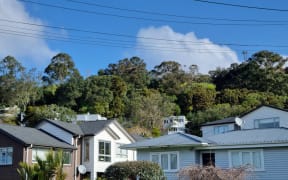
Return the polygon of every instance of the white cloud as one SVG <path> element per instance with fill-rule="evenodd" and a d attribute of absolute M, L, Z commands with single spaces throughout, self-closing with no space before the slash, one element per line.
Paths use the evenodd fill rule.
<path fill-rule="evenodd" d="M 143 59 L 147 64 L 148 68 L 152 68 L 156 65 L 159 65 L 161 62 L 171 60 L 176 61 L 182 65 L 188 67 L 193 64 L 198 65 L 199 71 L 202 73 L 206 73 L 210 70 L 213 70 L 217 67 L 229 67 L 231 63 L 239 63 L 236 53 L 227 46 L 219 45 L 215 44 L 208 39 L 200 39 L 192 32 L 185 34 L 178 33 L 173 31 L 169 26 L 163 26 L 158 28 L 152 27 L 140 29 L 137 36 L 140 37 L 148 37 L 167 40 L 177 40 L 175 41 L 164 41 L 146 38 L 137 38 L 136 54 Z"/>
<path fill-rule="evenodd" d="M 9 22 L 3 20 L 9 20 L 34 24 L 43 24 L 40 19 L 35 18 L 30 16 L 26 11 L 22 3 L 21 3 L 16 0 L 0 0 L 0 53 L 0 57 L 3 58 L 8 55 L 12 55 L 19 61 L 23 64 L 28 64 L 36 66 L 42 66 L 48 62 L 56 53 L 48 47 L 48 45 L 43 38 L 44 31 L 44 27 L 38 26 L 31 26 L 23 24 Z M 35 38 L 28 37 L 26 36 L 32 36 Z"/>

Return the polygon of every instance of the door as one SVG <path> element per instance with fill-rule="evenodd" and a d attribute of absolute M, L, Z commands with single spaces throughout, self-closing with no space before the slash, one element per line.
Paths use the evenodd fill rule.
<path fill-rule="evenodd" d="M 202 153 L 202 165 L 205 166 L 212 166 L 210 165 L 215 166 L 215 153 Z"/>

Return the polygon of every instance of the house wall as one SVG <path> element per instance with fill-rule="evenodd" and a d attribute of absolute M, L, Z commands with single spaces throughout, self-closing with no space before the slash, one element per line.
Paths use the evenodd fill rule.
<path fill-rule="evenodd" d="M 196 151 L 190 148 L 191 149 L 185 148 L 179 148 L 175 149 L 171 148 L 166 148 L 164 149 L 158 149 L 140 150 L 142 149 L 137 150 L 137 160 L 141 161 L 151 161 L 151 153 L 160 152 L 179 152 L 179 169 L 183 168 L 184 167 L 194 165 L 198 163 L 196 162 L 200 160 L 199 159 L 196 155 L 200 153 L 196 153 Z M 164 171 L 165 176 L 167 179 L 168 180 L 177 180 L 178 178 L 177 173 L 179 172 L 166 172 Z"/>
<path fill-rule="evenodd" d="M 90 136 L 82 138 L 82 145 L 81 150 L 82 148 L 82 155 L 81 160 L 82 158 L 82 163 L 80 163 L 86 167 L 86 171 L 91 173 L 91 177 L 93 174 L 93 178 L 92 176 L 91 179 L 95 179 L 93 172 L 94 172 L 94 158 L 96 151 L 95 149 L 94 151 L 94 136 Z M 84 156 L 85 150 L 84 143 L 85 139 L 89 141 L 89 161 L 85 161 Z"/>
<path fill-rule="evenodd" d="M 269 180 L 273 179 L 282 180 L 287 180 L 288 174 L 287 168 L 288 162 L 288 147 L 281 147 L 277 148 L 265 148 L 263 149 L 264 169 L 263 171 L 253 171 L 249 173 L 251 177 L 251 179 L 258 180 Z M 216 150 L 215 153 L 215 163 L 217 167 L 225 168 L 229 168 L 229 157 L 228 150 Z"/>
<path fill-rule="evenodd" d="M 234 123 L 230 123 L 232 124 L 222 124 L 216 125 L 206 126 L 202 126 L 201 129 L 202 133 L 202 137 L 209 137 L 214 135 L 214 127 L 227 125 L 228 127 L 228 131 L 233 131 L 234 129 Z"/>
<path fill-rule="evenodd" d="M 88 162 L 84 162 L 83 160 L 83 164 L 86 166 L 87 170 L 91 172 L 91 179 L 95 179 L 97 177 L 97 173 L 100 172 L 105 172 L 106 168 L 110 166 L 112 164 L 116 162 L 125 161 L 130 160 L 128 161 L 136 160 L 135 151 L 129 150 L 128 151 L 128 158 L 120 158 L 116 157 L 117 148 L 117 144 L 130 144 L 132 141 L 129 139 L 127 137 L 115 124 L 111 123 L 110 125 L 109 123 L 109 128 L 113 130 L 113 132 L 119 136 L 121 138 L 117 139 L 114 139 L 105 129 L 97 134 L 98 135 L 92 136 L 90 138 L 90 161 Z M 98 157 L 99 153 L 99 141 L 109 141 L 111 144 L 111 162 L 107 162 L 99 161 Z M 84 150 L 84 147 L 81 148 Z"/>
<path fill-rule="evenodd" d="M 288 128 L 288 112 L 273 108 L 265 106 L 264 106 L 240 118 L 245 121 L 241 128 L 244 129 L 253 129 L 254 127 L 254 120 L 257 119 L 267 118 L 274 117 L 279 117 L 280 121 L 280 127 L 284 127 Z"/>
<path fill-rule="evenodd" d="M 44 121 L 40 123 L 37 127 L 37 128 L 42 130 L 53 136 L 58 138 L 70 144 L 71 145 L 73 145 L 73 135 L 62 129 L 50 123 L 48 123 Z"/>
<path fill-rule="evenodd" d="M 0 165 L 0 179 L 3 180 L 20 179 L 20 177 L 17 172 L 17 168 L 19 168 L 19 165 L 18 167 L 19 162 L 24 161 L 24 155 L 25 153 L 23 145 L 11 138 L 10 138 L 3 134 L 0 134 L 0 148 L 5 147 L 13 147 L 13 156 L 12 165 Z"/>

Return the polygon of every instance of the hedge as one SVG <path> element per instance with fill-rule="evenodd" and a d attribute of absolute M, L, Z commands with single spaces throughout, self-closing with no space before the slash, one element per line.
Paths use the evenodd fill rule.
<path fill-rule="evenodd" d="M 136 180 L 137 176 L 142 180 L 164 180 L 164 174 L 160 166 L 156 163 L 155 163 L 148 161 L 129 161 L 125 162 L 121 162 L 115 163 L 111 165 L 106 169 L 105 173 L 105 177 L 109 180 L 116 180 L 114 179 L 121 180 Z"/>

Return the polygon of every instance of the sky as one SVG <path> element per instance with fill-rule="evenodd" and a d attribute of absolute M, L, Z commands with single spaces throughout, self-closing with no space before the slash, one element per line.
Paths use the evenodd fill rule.
<path fill-rule="evenodd" d="M 179 1 L 173 0 L 87 0 L 0 0 L 0 59 L 9 55 L 13 56 L 27 68 L 36 68 L 42 73 L 54 56 L 61 52 L 69 54 L 75 63 L 76 67 L 84 77 L 97 74 L 98 70 L 107 68 L 109 64 L 116 63 L 120 60 L 137 56 L 144 60 L 149 71 L 164 61 L 175 61 L 181 64 L 183 69 L 187 69 L 191 65 L 196 64 L 201 74 L 207 74 L 209 70 L 214 70 L 218 67 L 227 68 L 233 63 L 240 63 L 262 49 L 275 52 L 287 58 L 288 42 L 287 34 L 288 20 L 288 0 L 239 0 L 235 1 L 227 0 L 183 0 Z"/>

